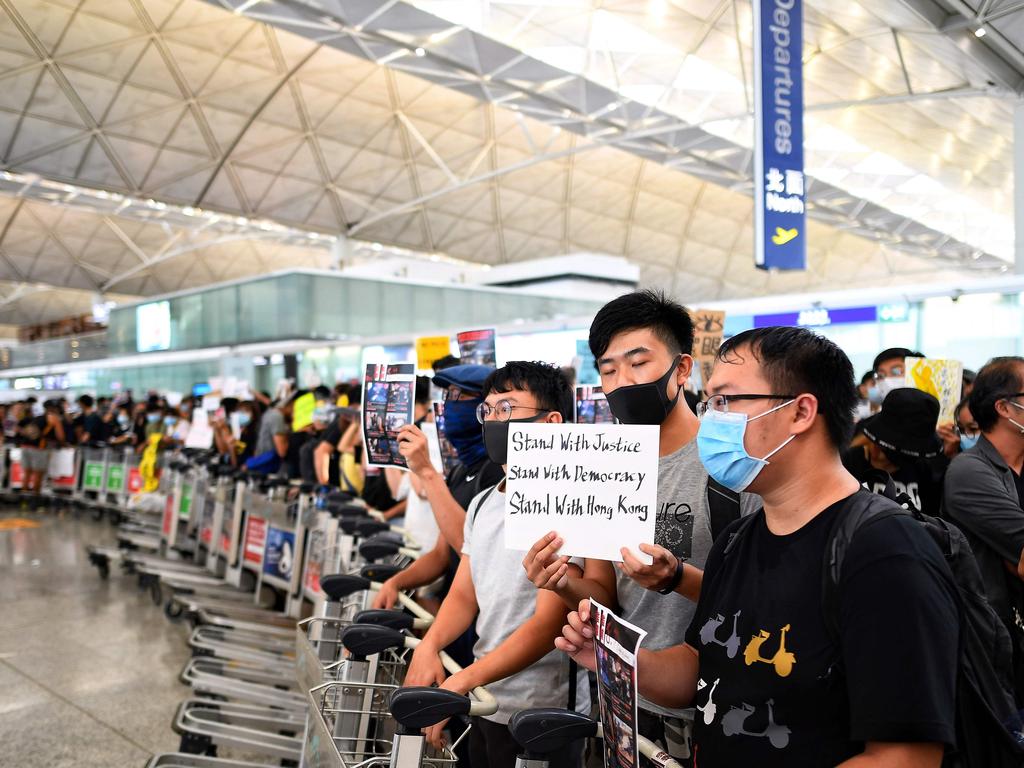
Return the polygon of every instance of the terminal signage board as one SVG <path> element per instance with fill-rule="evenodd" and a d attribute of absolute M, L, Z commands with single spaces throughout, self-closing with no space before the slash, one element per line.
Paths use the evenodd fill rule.
<path fill-rule="evenodd" d="M 876 322 L 879 317 L 877 306 L 865 306 L 833 309 L 820 307 L 798 311 L 758 315 L 754 315 L 753 328 L 759 328 L 778 326 L 819 327 L 825 326 Z"/>
<path fill-rule="evenodd" d="M 806 268 L 807 242 L 803 140 L 802 13 L 802 0 L 753 0 L 754 24 L 755 120 L 754 168 L 755 240 L 755 262 L 758 267 L 769 269 L 801 270 Z"/>

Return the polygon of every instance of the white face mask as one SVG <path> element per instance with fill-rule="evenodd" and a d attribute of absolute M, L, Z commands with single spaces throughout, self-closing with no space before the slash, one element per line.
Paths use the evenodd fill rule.
<path fill-rule="evenodd" d="M 1021 434 L 1024 434 L 1024 425 L 1023 425 L 1011 418 L 1007 417 L 1008 421 L 1009 421 L 1020 430 Z M 1019 409 L 1024 410 L 1024 405 L 1008 400 L 1007 402 L 1011 405 Z"/>

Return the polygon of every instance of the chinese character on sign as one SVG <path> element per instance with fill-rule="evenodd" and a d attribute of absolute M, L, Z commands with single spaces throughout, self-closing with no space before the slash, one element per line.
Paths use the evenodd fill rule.
<path fill-rule="evenodd" d="M 802 172 L 797 170 L 787 170 L 785 176 L 785 183 L 786 193 L 790 195 L 804 195 L 804 177 Z"/>
<path fill-rule="evenodd" d="M 766 176 L 767 181 L 766 188 L 766 192 L 777 193 L 783 193 L 785 190 L 783 183 L 783 174 L 776 168 L 770 168 Z"/>

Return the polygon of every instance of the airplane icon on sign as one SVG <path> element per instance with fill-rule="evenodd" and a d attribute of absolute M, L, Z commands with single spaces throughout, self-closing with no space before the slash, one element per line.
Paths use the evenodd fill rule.
<path fill-rule="evenodd" d="M 779 246 L 784 245 L 793 240 L 799 235 L 798 230 L 795 228 L 785 230 L 780 227 L 776 227 L 775 232 L 771 239 L 774 244 Z"/>

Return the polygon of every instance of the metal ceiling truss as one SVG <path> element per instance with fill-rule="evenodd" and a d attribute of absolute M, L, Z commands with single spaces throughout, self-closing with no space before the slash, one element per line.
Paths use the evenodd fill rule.
<path fill-rule="evenodd" d="M 478 33 L 428 13 L 399 0 L 261 0 L 205 0 L 211 4 L 345 52 L 433 82 L 581 136 L 588 141 L 574 151 L 608 144 L 723 187 L 747 192 L 751 189 L 752 151 L 651 106 L 627 99 L 610 88 L 557 68 Z M 978 269 L 1001 269 L 1007 262 L 879 205 L 852 197 L 843 189 L 808 176 L 806 187 L 809 217 L 840 225 L 869 239 L 917 256 L 925 255 Z M 469 179 L 458 179 L 448 170 L 449 186 L 354 222 L 349 231 L 353 235 L 373 223 L 409 211 L 430 200 L 509 171 L 504 169 Z M 910 94 L 903 98 L 942 98 L 951 94 Z M 434 158 L 439 159 L 422 136 L 413 138 Z M 823 106 L 823 108 L 842 108 L 855 102 Z M 723 2 L 717 10 L 723 13 L 730 5 Z M 529 163 L 547 159 L 542 153 Z"/>

